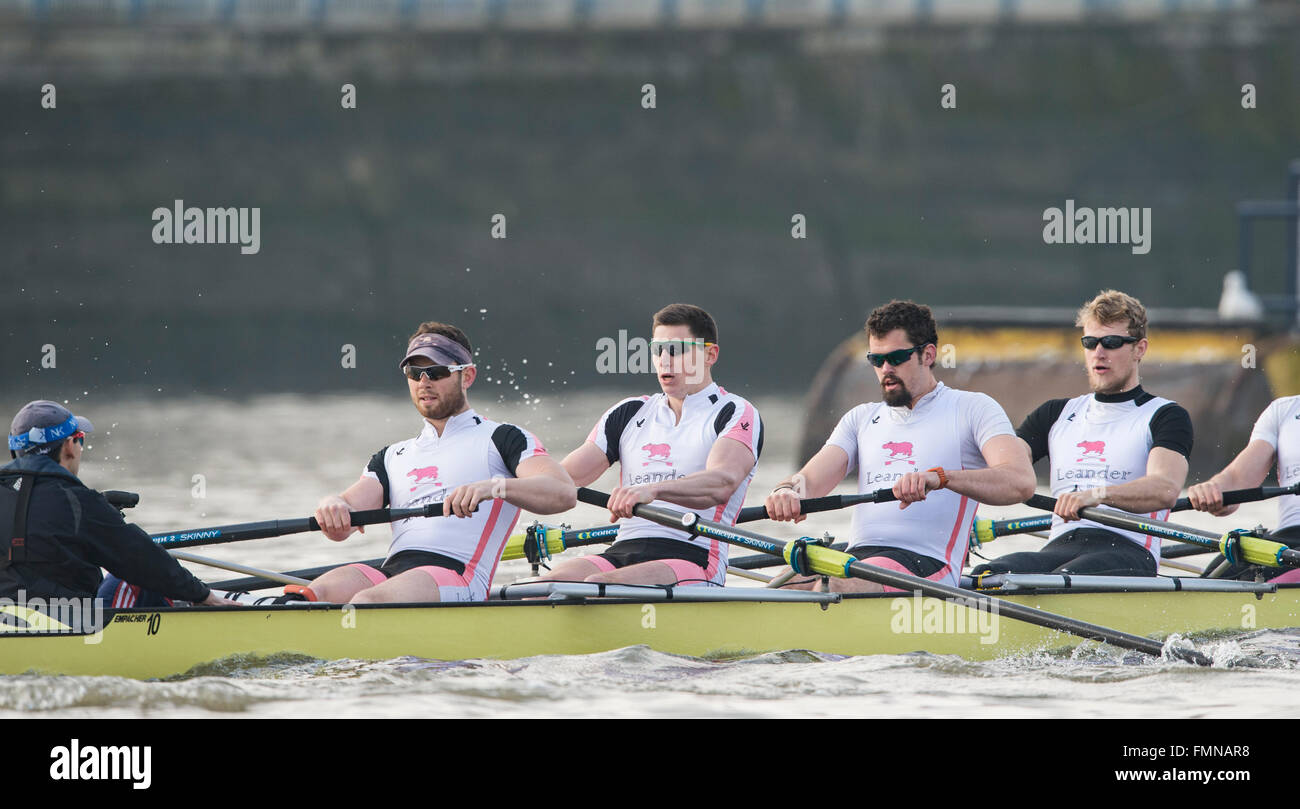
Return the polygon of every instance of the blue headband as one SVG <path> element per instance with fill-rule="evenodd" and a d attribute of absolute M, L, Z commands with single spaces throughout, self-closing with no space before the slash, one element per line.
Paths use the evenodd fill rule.
<path fill-rule="evenodd" d="M 8 439 L 8 446 L 11 451 L 20 452 L 34 446 L 58 441 L 74 435 L 79 429 L 76 416 L 71 416 L 64 422 L 54 426 L 43 428 L 32 428 L 22 435 L 10 435 Z"/>

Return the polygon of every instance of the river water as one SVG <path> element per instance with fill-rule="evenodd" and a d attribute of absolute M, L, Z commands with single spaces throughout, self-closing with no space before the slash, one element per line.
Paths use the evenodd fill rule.
<path fill-rule="evenodd" d="M 1201 644 L 1221 665 L 1207 670 L 1086 644 L 1071 655 L 1036 655 L 978 663 L 927 654 L 838 657 L 800 649 L 723 662 L 677 657 L 638 647 L 585 656 L 547 656 L 515 660 L 436 661 L 407 658 L 376 662 L 283 659 L 253 668 L 217 668 L 218 673 L 151 683 L 108 677 L 0 676 L 0 716 L 81 717 L 841 717 L 1271 717 L 1300 715 L 1293 693 L 1300 691 L 1300 632 L 1272 631 L 1239 635 Z M 142 503 L 127 516 L 151 532 L 309 515 L 322 495 L 340 491 L 354 481 L 373 451 L 416 433 L 421 425 L 401 385 L 387 395 L 255 397 L 240 401 L 196 397 L 71 400 L 69 406 L 95 423 L 80 475 L 89 486 L 139 491 Z M 529 428 L 557 456 L 580 444 L 599 414 L 623 394 L 616 392 L 524 400 L 514 394 L 470 397 L 482 414 Z M 391 534 L 382 526 L 336 545 L 316 533 L 193 549 L 204 555 L 270 569 L 286 570 L 383 556 Z M 750 504 L 793 469 L 802 403 L 794 399 L 756 396 L 768 433 Z M 821 531 L 848 537 L 848 511 L 818 515 L 799 528 L 760 522 L 763 531 L 784 539 Z M 1233 525 L 1273 524 L 1275 505 L 1245 506 Z M 582 505 L 562 520 L 579 528 L 605 524 L 604 512 Z M 1000 538 L 990 554 L 1034 548 L 1040 539 Z M 529 574 L 525 562 L 500 565 L 497 584 Z M 192 565 L 199 577 L 212 581 L 236 575 Z M 1216 521 L 1198 514 L 1179 514 L 1184 523 L 1214 526 Z M 982 509 L 983 517 L 1026 513 L 1021 508 Z M 1230 668 L 1225 662 L 1249 657 L 1264 664 Z M 612 472 L 593 486 L 609 490 Z M 5 413 L 22 404 L 5 401 Z"/>

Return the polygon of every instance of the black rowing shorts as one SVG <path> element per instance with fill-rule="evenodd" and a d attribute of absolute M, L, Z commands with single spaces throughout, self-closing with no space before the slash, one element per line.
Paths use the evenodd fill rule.
<path fill-rule="evenodd" d="M 702 547 L 667 538 L 635 538 L 616 542 L 606 551 L 596 555 L 613 564 L 616 569 L 643 562 L 671 559 L 681 559 L 697 565 L 702 569 L 707 568 L 709 560 L 708 550 Z"/>

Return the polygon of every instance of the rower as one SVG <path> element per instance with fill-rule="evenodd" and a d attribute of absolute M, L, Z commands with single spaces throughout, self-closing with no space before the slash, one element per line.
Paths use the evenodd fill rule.
<path fill-rule="evenodd" d="M 1219 516 L 1229 515 L 1237 511 L 1238 505 L 1223 506 L 1223 490 L 1259 487 L 1275 463 L 1279 484 L 1290 487 L 1300 481 L 1300 395 L 1276 399 L 1265 409 L 1256 422 L 1246 447 L 1221 471 L 1207 481 L 1188 488 L 1188 498 L 1195 509 Z M 1300 547 L 1300 495 L 1285 495 L 1279 500 L 1277 529 L 1269 536 L 1295 547 Z M 1256 570 L 1253 566 L 1232 565 L 1219 577 L 1234 578 L 1253 578 Z M 1282 569 L 1270 580 L 1279 583 L 1300 582 L 1300 569 Z"/>
<path fill-rule="evenodd" d="M 26 404 L 12 420 L 8 443 L 13 462 L 0 469 L 0 524 L 9 534 L 7 553 L 0 560 L 0 597 L 16 600 L 95 597 L 103 579 L 101 568 L 165 598 L 210 605 L 234 605 L 214 593 L 161 548 L 139 527 L 126 523 L 119 511 L 100 493 L 86 487 L 78 477 L 86 435 L 94 430 L 90 422 L 52 401 L 38 400 Z"/>
<path fill-rule="evenodd" d="M 542 578 L 548 580 L 667 585 L 725 584 L 728 546 L 717 540 L 705 540 L 631 515 L 635 505 L 652 503 L 690 509 L 706 519 L 734 525 L 762 449 L 763 431 L 759 413 L 750 402 L 714 383 L 710 371 L 719 358 L 718 331 L 713 317 L 700 307 L 680 303 L 666 306 L 653 316 L 651 346 L 661 391 L 656 395 L 625 398 L 603 414 L 584 443 L 564 458 L 563 465 L 578 485 L 589 485 L 617 461 L 620 467 L 620 485 L 612 491 L 608 504 L 611 522 L 621 520 L 617 540 L 607 552 L 565 560 Z"/>
<path fill-rule="evenodd" d="M 286 592 L 335 603 L 484 601 L 505 544 L 523 508 L 540 515 L 565 511 L 576 505 L 576 490 L 567 472 L 551 457 L 536 436 L 517 426 L 491 421 L 471 409 L 466 396 L 477 376 L 469 338 L 456 326 L 432 321 L 421 324 L 410 339 L 399 367 L 406 378 L 410 398 L 423 420 L 418 436 L 381 448 L 370 460 L 357 482 L 339 495 L 324 497 L 314 515 L 327 539 L 342 541 L 354 532 L 349 512 L 383 507 L 406 508 L 442 501 L 445 517 L 407 519 L 393 524 L 393 539 L 386 561 L 378 568 L 359 563 L 332 569 L 307 586 L 287 586 Z"/>
<path fill-rule="evenodd" d="M 1120 291 L 1106 290 L 1084 305 L 1078 312 L 1075 325 L 1081 328 L 1085 366 L 1092 392 L 1075 398 L 1048 400 L 1030 414 L 1017 430 L 1035 461 L 1049 457 L 1051 492 L 1057 499 L 1049 542 L 1041 551 L 1006 554 L 974 569 L 972 575 L 1007 572 L 1155 576 L 1160 558 L 1160 540 L 1138 532 L 1110 528 L 1078 517 L 1080 509 L 1101 506 L 1163 519 L 1168 515 L 1186 478 L 1193 437 L 1190 416 L 1182 406 L 1143 390 L 1138 369 L 1148 347 L 1146 310 L 1138 300 Z"/>
<path fill-rule="evenodd" d="M 967 551 L 967 538 L 978 502 L 1002 506 L 1023 501 L 1034 492 L 1032 467 L 1001 406 L 988 395 L 952 389 L 937 380 L 933 371 L 938 349 L 937 327 L 929 307 L 897 299 L 874 310 L 865 324 L 869 349 L 867 357 L 881 385 L 883 401 L 860 404 L 843 416 L 822 449 L 794 476 L 781 482 L 765 500 L 772 519 L 801 522 L 800 499 L 826 496 L 857 466 L 861 494 L 890 484 L 898 503 L 863 504 L 855 507 L 853 537 L 847 552 L 869 564 L 957 586 Z M 857 579 L 830 579 L 831 590 L 838 592 L 879 592 L 881 585 Z M 790 585 L 807 589 L 813 580 Z"/>

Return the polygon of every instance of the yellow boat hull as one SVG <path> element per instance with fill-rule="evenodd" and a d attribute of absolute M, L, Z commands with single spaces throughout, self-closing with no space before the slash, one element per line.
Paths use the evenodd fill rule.
<path fill-rule="evenodd" d="M 915 595 L 851 597 L 832 605 L 780 602 L 501 602 L 482 604 L 200 608 L 119 611 L 107 617 L 103 630 L 86 635 L 0 628 L 0 674 L 33 672 L 154 678 L 184 673 L 201 664 L 235 655 L 267 656 L 289 652 L 322 659 L 387 659 L 404 656 L 434 659 L 513 658 L 553 654 L 588 654 L 640 644 L 671 654 L 718 658 L 798 648 L 843 655 L 894 654 L 925 651 L 977 660 L 1021 654 L 1077 644 L 1076 637 Z M 1070 593 L 1006 596 L 1009 600 L 1130 633 L 1154 637 L 1193 632 L 1300 627 L 1300 587 L 1286 587 L 1269 594 L 1202 592 Z"/>

